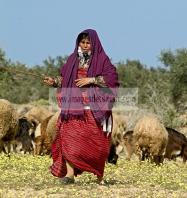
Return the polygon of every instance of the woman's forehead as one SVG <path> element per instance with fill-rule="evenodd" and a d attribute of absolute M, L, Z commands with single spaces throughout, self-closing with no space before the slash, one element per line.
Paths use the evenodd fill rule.
<path fill-rule="evenodd" d="M 89 41 L 90 43 L 90 39 L 88 38 L 84 38 L 80 40 L 82 41 L 80 42 L 85 42 Z"/>

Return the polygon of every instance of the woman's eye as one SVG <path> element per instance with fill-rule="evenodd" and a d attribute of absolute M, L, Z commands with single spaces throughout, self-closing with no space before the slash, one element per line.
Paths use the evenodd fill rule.
<path fill-rule="evenodd" d="M 90 43 L 91 42 L 87 42 L 83 41 L 80 43 L 89 45 Z"/>

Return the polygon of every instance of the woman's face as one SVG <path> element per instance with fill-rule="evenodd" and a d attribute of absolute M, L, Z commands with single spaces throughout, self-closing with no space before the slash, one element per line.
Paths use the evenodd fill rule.
<path fill-rule="evenodd" d="M 91 49 L 91 43 L 89 39 L 87 38 L 85 38 L 81 40 L 79 44 L 79 45 L 81 48 L 82 52 L 89 52 Z"/>

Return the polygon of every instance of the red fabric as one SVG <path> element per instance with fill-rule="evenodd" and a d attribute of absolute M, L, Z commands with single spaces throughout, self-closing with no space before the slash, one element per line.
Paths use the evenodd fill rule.
<path fill-rule="evenodd" d="M 81 88 L 81 90 L 83 98 L 83 102 L 85 105 L 89 103 L 89 99 L 86 91 L 87 88 L 85 87 L 83 88 Z M 78 73 L 78 78 L 81 78 L 86 77 L 87 73 L 87 69 L 83 68 L 79 68 Z"/>
<path fill-rule="evenodd" d="M 103 176 L 105 163 L 109 154 L 110 136 L 107 137 L 107 134 L 103 132 L 102 127 L 97 124 L 90 109 L 84 111 L 85 116 L 85 120 L 71 119 L 71 120 L 60 122 L 60 118 L 57 125 L 59 130 L 57 134 L 56 138 L 52 145 L 52 153 L 53 163 L 50 168 L 51 172 L 54 176 L 60 177 L 64 177 L 67 172 L 66 167 L 65 160 L 69 161 L 74 167 L 74 172 L 75 176 L 82 173 L 83 171 L 87 171 L 95 174 L 98 176 Z M 78 77 L 84 77 L 86 74 L 86 70 L 79 69 Z"/>

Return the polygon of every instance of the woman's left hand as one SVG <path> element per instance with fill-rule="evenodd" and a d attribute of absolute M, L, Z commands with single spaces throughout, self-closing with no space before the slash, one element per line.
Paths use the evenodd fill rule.
<path fill-rule="evenodd" d="M 76 79 L 75 82 L 78 87 L 81 87 L 89 84 L 94 83 L 94 78 L 83 78 L 79 79 Z"/>

